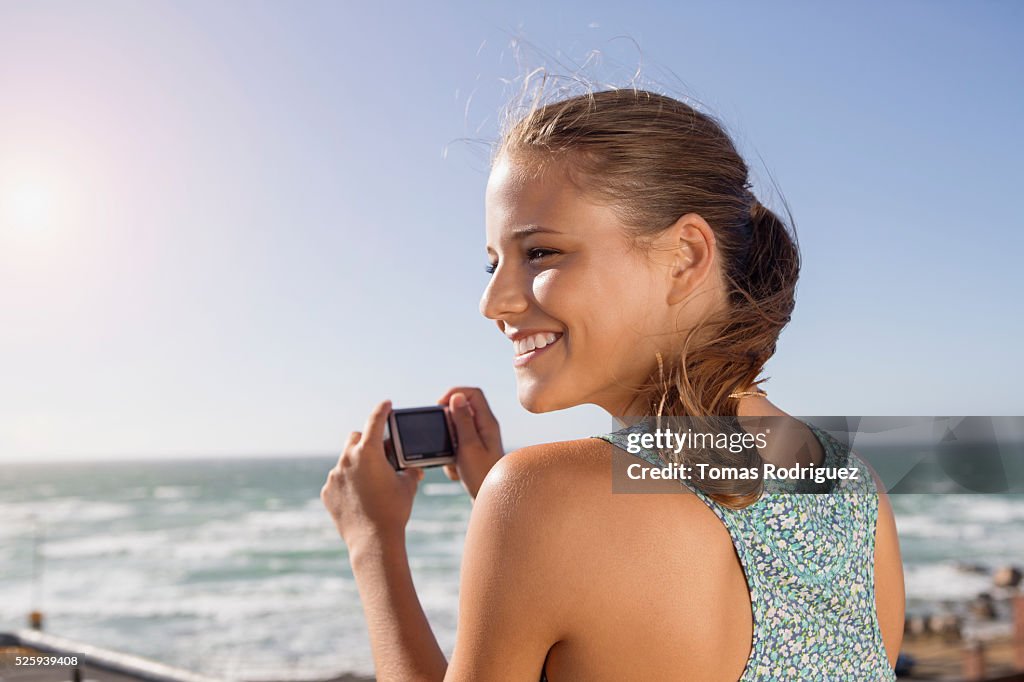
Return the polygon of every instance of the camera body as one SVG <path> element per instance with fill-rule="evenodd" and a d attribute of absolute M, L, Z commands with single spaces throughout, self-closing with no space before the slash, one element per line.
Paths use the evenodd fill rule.
<path fill-rule="evenodd" d="M 455 433 L 447 406 L 437 406 L 395 409 L 389 413 L 385 428 L 385 451 L 389 461 L 396 470 L 418 467 L 427 467 L 438 466 L 454 462 L 457 443 Z"/>

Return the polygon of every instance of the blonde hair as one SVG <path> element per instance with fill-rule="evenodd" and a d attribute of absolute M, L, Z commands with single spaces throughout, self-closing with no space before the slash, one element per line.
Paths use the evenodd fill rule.
<path fill-rule="evenodd" d="M 582 192 L 612 207 L 640 250 L 687 212 L 700 214 L 714 231 L 727 292 L 727 306 L 706 316 L 688 331 L 671 358 L 656 357 L 657 367 L 639 393 L 648 415 L 687 417 L 735 416 L 738 402 L 728 394 L 767 381 L 758 379 L 794 309 L 800 258 L 796 237 L 775 213 L 761 204 L 751 191 L 748 167 L 722 125 L 713 117 L 671 97 L 632 87 L 588 92 L 543 104 L 536 98 L 525 115 L 506 119 L 491 164 L 504 157 L 540 172 L 551 163 L 558 163 Z M 713 482 L 704 487 L 711 496 L 732 507 L 744 507 L 760 495 L 760 483 L 752 480 L 746 489 L 738 489 L 736 480 L 717 488 Z M 720 453 L 717 465 L 754 466 L 756 450 L 738 456 Z"/>

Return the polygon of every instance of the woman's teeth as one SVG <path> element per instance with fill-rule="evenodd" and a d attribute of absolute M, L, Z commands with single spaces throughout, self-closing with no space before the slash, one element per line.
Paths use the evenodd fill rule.
<path fill-rule="evenodd" d="M 557 341 L 561 334 L 548 332 L 542 332 L 518 339 L 513 342 L 515 354 L 520 355 L 538 349 L 543 348 Z"/>

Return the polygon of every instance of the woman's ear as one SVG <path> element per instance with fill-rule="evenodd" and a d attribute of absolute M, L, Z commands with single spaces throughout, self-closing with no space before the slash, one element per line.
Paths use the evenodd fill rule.
<path fill-rule="evenodd" d="M 703 287 L 711 272 L 714 264 L 716 239 L 713 231 L 707 223 L 699 214 L 691 213 L 681 217 L 667 230 L 670 241 L 672 258 L 668 274 L 669 278 L 668 303 L 672 305 L 683 302 Z"/>

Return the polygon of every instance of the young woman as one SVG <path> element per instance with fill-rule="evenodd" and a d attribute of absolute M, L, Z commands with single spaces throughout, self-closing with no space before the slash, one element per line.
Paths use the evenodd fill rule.
<path fill-rule="evenodd" d="M 463 558 L 457 640 L 451 661 L 445 661 L 418 602 L 405 553 L 404 530 L 422 471 L 394 472 L 383 455 L 382 432 L 390 402 L 378 404 L 361 432 L 353 432 L 320 494 L 346 544 L 368 621 L 378 680 L 585 680 L 589 682 L 632 680 L 891 680 L 903 630 L 903 577 L 893 516 L 885 493 L 869 474 L 869 494 L 731 496 L 693 489 L 696 494 L 632 495 L 612 493 L 613 467 L 638 460 L 624 448 L 625 432 L 524 448 L 503 456 L 499 426 L 480 389 L 456 386 L 439 399 L 451 409 L 461 445 L 453 471 L 474 499 Z M 680 101 L 643 90 L 598 91 L 533 108 L 504 131 L 494 157 L 485 200 L 490 279 L 479 307 L 512 345 L 519 400 L 528 411 L 542 413 L 591 402 L 616 417 L 671 415 L 787 416 L 756 385 L 793 308 L 799 250 L 781 220 L 751 194 L 747 166 L 718 122 Z M 817 464 L 850 456 L 834 438 L 810 427 Z M 775 442 L 758 454 L 767 461 L 787 458 Z M 664 480 L 647 489 L 678 493 L 680 481 Z M 640 457 L 657 464 L 649 450 Z"/>

